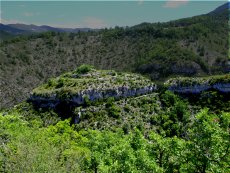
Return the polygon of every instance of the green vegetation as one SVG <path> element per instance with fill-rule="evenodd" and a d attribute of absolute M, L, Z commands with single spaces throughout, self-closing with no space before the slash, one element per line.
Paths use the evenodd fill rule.
<path fill-rule="evenodd" d="M 6 40 L 11 39 L 15 36 L 13 35 L 12 35 L 6 32 L 1 30 L 0 33 L 0 43 Z"/>
<path fill-rule="evenodd" d="M 0 108 L 8 107 L 27 99 L 31 90 L 37 86 L 47 81 L 49 78 L 58 76 L 67 71 L 73 71 L 78 66 L 82 64 L 89 64 L 101 69 L 113 69 L 119 71 L 127 71 L 136 72 L 148 75 L 153 79 L 158 79 L 163 80 L 172 76 L 201 76 L 226 73 L 229 69 L 228 62 L 229 58 L 228 54 L 229 50 L 228 40 L 229 36 L 228 17 L 228 13 L 224 12 L 223 14 L 205 15 L 163 23 L 145 23 L 131 27 L 124 28 L 118 27 L 96 31 L 74 33 L 60 33 L 50 32 L 20 37 L 2 42 L 0 46 L 0 80 L 1 78 L 0 86 L 4 92 L 1 92 L 0 98 L 5 98 L 0 101 Z"/>
<path fill-rule="evenodd" d="M 46 98 L 51 97 L 54 102 L 60 98 L 52 96 L 61 94 L 63 100 L 53 107 L 52 106 L 43 108 L 42 105 L 51 103 L 40 100 L 32 102 L 24 102 L 11 109 L 3 111 L 0 115 L 0 172 L 7 172 L 115 172 L 146 172 L 229 172 L 230 153 L 229 149 L 230 143 L 229 129 L 230 125 L 229 94 L 211 90 L 203 92 L 199 95 L 192 95 L 183 98 L 163 88 L 154 92 L 128 97 L 99 99 L 92 102 L 88 96 L 84 95 L 85 103 L 80 105 L 70 103 L 68 94 L 83 93 L 90 88 L 99 89 L 121 86 L 142 87 L 152 84 L 150 80 L 137 74 L 124 73 L 107 70 L 95 70 L 92 66 L 84 65 L 74 71 L 66 73 L 55 79 L 50 80 L 36 89 L 33 93 L 39 93 Z M 213 79 L 206 78 L 210 81 L 227 82 L 222 76 L 214 76 Z M 63 94 L 64 90 L 68 91 L 67 95 Z M 63 92 L 57 93 L 61 87 Z"/>
<path fill-rule="evenodd" d="M 230 82 L 230 74 L 224 74 L 226 75 L 221 75 L 205 77 L 187 77 L 183 77 L 173 78 L 165 82 L 165 86 L 169 87 L 174 86 L 174 87 L 179 86 L 183 87 L 184 86 L 205 85 L 204 84 L 212 86 L 212 85 L 217 84 L 229 84 Z"/>
<path fill-rule="evenodd" d="M 164 86 L 168 89 L 175 92 L 180 94 L 187 98 L 192 105 L 197 105 L 200 107 L 208 107 L 208 108 L 216 113 L 220 113 L 223 111 L 229 112 L 230 110 L 230 99 L 229 101 L 230 95 L 230 75 L 228 74 L 224 74 L 226 75 L 221 75 L 198 78 L 196 77 L 191 78 L 185 77 L 174 78 L 170 79 L 166 82 Z"/>
<path fill-rule="evenodd" d="M 228 51 L 228 18 L 225 13 L 211 15 L 205 15 L 163 23 L 150 24 L 144 23 L 133 27 L 108 29 L 92 32 L 81 32 L 74 34 L 48 32 L 42 34 L 19 37 L 2 42 L 0 46 L 0 108 L 13 105 L 27 98 L 28 100 L 8 109 L 1 109 L 0 114 L 0 172 L 34 172 L 38 173 L 42 172 L 69 173 L 76 172 L 93 173 L 139 173 L 160 172 L 207 173 L 211 172 L 224 173 L 230 172 L 230 93 L 229 89 L 230 81 L 230 74 L 222 74 L 227 71 Z M 201 88 L 199 92 L 180 92 L 173 89 L 180 89 L 199 90 L 199 84 Z M 150 78 L 158 80 L 158 91 Z M 28 94 L 37 84 L 41 85 Z M 146 77 L 130 71 L 146 74 Z M 96 70 L 93 66 L 104 70 Z M 207 76 L 214 73 L 216 76 Z"/>
<path fill-rule="evenodd" d="M 125 134 L 120 128 L 113 132 L 104 130 L 100 131 L 96 130 L 85 130 L 75 131 L 73 126 L 70 125 L 68 120 L 58 122 L 57 124 L 44 127 L 39 120 L 28 121 L 14 113 L 6 116 L 0 115 L 0 137 L 1 141 L 0 148 L 0 171 L 3 172 L 139 172 L 229 172 L 229 164 L 230 160 L 229 151 L 229 133 L 230 113 L 224 113 L 217 115 L 209 114 L 207 110 L 203 110 L 198 114 L 189 122 L 190 126 L 185 132 L 184 137 L 163 137 L 153 131 L 146 137 L 138 129 L 134 129 L 131 133 Z"/>
<path fill-rule="evenodd" d="M 53 79 L 49 79 L 48 82 L 33 90 L 33 95 L 36 96 L 50 97 L 54 95 L 57 98 L 61 98 L 65 99 L 67 97 L 71 97 L 79 94 L 83 92 L 87 97 L 87 91 L 100 92 L 116 92 L 119 88 L 136 89 L 143 88 L 147 86 L 154 86 L 153 82 L 149 79 L 142 76 L 138 74 L 116 72 L 112 70 L 95 70 L 92 66 L 86 65 L 82 65 L 74 71 L 64 74 L 57 78 Z"/>
<path fill-rule="evenodd" d="M 77 68 L 76 73 L 79 74 L 84 74 L 90 72 L 93 67 L 93 66 L 88 65 L 85 64 L 81 65 L 81 66 Z"/>

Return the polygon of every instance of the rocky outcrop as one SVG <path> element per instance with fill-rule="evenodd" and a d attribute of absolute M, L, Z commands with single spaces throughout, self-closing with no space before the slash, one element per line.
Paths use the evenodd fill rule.
<path fill-rule="evenodd" d="M 44 108 L 55 108 L 59 105 L 64 102 L 69 105 L 75 106 L 79 106 L 84 104 L 86 101 L 86 99 L 92 102 L 102 99 L 106 99 L 110 97 L 113 97 L 117 99 L 124 98 L 152 93 L 153 92 L 157 89 L 156 85 L 149 85 L 151 86 L 147 86 L 140 88 L 133 88 L 125 87 L 125 86 L 112 89 L 102 90 L 94 90 L 96 89 L 89 90 L 85 90 L 81 91 L 78 93 L 67 98 L 58 98 L 56 94 L 53 95 L 49 97 L 45 97 L 34 94 L 30 95 L 29 101 L 33 103 L 35 105 Z"/>
<path fill-rule="evenodd" d="M 169 89 L 168 90 L 181 94 L 199 94 L 205 91 L 210 91 L 208 90 L 217 91 L 224 94 L 230 94 L 230 75 L 228 74 L 223 74 L 225 75 L 221 75 L 211 76 L 190 78 L 188 77 L 179 77 L 170 79 L 164 83 L 165 87 Z"/>
<path fill-rule="evenodd" d="M 185 86 L 171 86 L 168 88 L 169 90 L 177 93 L 186 94 L 198 94 L 211 88 L 211 86 L 204 84 L 205 85 L 201 85 Z"/>
<path fill-rule="evenodd" d="M 214 90 L 224 93 L 230 93 L 230 83 L 219 83 L 211 84 L 205 83 L 207 84 L 200 84 L 199 86 L 199 84 L 187 86 L 175 85 L 169 86 L 168 88 L 169 90 L 177 93 L 186 94 L 200 94 L 202 92 L 209 90 Z"/>
<path fill-rule="evenodd" d="M 215 84 L 211 87 L 221 92 L 226 93 L 230 93 L 230 83 L 225 84 L 219 83 Z"/>

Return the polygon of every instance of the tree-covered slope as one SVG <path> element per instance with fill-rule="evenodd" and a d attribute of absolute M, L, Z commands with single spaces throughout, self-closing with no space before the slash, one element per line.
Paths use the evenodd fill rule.
<path fill-rule="evenodd" d="M 186 125 L 195 114 L 199 112 L 202 107 L 208 107 L 212 113 L 219 113 L 223 111 L 229 112 L 230 96 L 230 75 L 225 75 L 213 76 L 202 78 L 174 78 L 170 79 L 162 86 L 158 86 L 149 79 L 138 74 L 124 73 L 108 70 L 97 70 L 90 66 L 86 65 L 82 65 L 74 71 L 66 73 L 56 78 L 48 80 L 48 82 L 34 89 L 28 101 L 34 105 L 28 109 L 40 110 L 41 109 L 49 114 L 50 111 L 55 112 L 56 115 L 62 119 L 70 118 L 72 123 L 76 123 L 77 129 L 87 129 L 114 130 L 117 128 L 121 128 L 127 133 L 135 128 L 142 130 L 147 134 L 153 130 L 170 137 L 174 135 L 182 136 L 188 125 Z M 178 96 L 170 92 L 178 94 Z"/>
<path fill-rule="evenodd" d="M 85 88 L 102 88 L 105 92 L 107 88 L 114 89 L 118 81 L 121 86 L 137 87 L 150 84 L 148 79 L 136 74 L 102 70 L 96 70 L 84 65 L 72 72 L 67 73 L 42 85 L 34 90 L 32 95 L 39 95 L 46 98 L 60 99 L 52 96 L 59 93 L 59 89 L 67 88 L 68 92 L 61 97 L 62 101 L 55 107 L 44 107 L 42 101 L 37 102 L 31 101 L 22 103 L 10 109 L 0 112 L 0 172 L 100 172 L 104 173 L 111 172 L 133 172 L 137 173 L 162 172 L 229 172 L 230 153 L 229 148 L 230 143 L 229 132 L 230 122 L 229 93 L 214 90 L 202 91 L 202 94 L 192 94 L 182 97 L 166 89 L 171 85 L 190 86 L 206 83 L 211 85 L 217 83 L 229 83 L 230 78 L 226 75 L 203 78 L 197 80 L 186 78 L 172 79 L 167 82 L 164 87 L 151 93 L 116 98 L 112 96 L 104 99 L 93 100 L 87 99 L 81 104 L 73 104 L 68 100 L 70 95 L 77 95 L 78 91 L 84 93 Z M 87 79 L 94 79 L 94 83 L 86 83 Z M 105 82 L 97 83 L 102 77 Z M 110 81 L 112 76 L 114 81 Z"/>
<path fill-rule="evenodd" d="M 229 172 L 229 133 L 228 128 L 230 120 L 229 113 L 224 113 L 220 115 L 210 115 L 205 110 L 195 116 L 185 139 L 179 137 L 165 138 L 158 134 L 153 132 L 146 138 L 137 128 L 134 132 L 127 134 L 119 130 L 115 132 L 107 131 L 89 130 L 75 131 L 68 121 L 61 121 L 54 125 L 43 128 L 38 120 L 29 123 L 17 115 L 13 114 L 6 116 L 0 115 L 0 138 L 2 142 L 0 144 L 0 172 L 66 172 L 70 173 L 87 172 L 99 172 L 103 173 L 112 172 L 133 172 L 137 173 L 158 172 Z"/>
<path fill-rule="evenodd" d="M 112 69 L 137 72 L 149 75 L 152 79 L 159 79 L 166 78 L 172 75 L 176 75 L 195 76 L 222 73 L 229 71 L 228 62 L 228 11 L 224 11 L 214 15 L 205 15 L 163 23 L 150 24 L 144 23 L 133 27 L 108 29 L 93 32 L 67 33 L 56 33 L 52 32 L 31 36 L 19 37 L 9 41 L 3 42 L 0 47 L 0 75 L 1 81 L 0 86 L 2 91 L 1 94 L 1 107 L 10 106 L 21 101 L 26 98 L 34 87 L 44 82 L 50 77 L 57 76 L 64 72 L 73 70 L 79 65 L 85 63 L 93 65 L 98 68 L 103 69 Z"/>

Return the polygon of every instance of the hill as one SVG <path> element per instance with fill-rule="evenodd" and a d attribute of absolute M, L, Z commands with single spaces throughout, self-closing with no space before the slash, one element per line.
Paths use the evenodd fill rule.
<path fill-rule="evenodd" d="M 111 70 L 97 70 L 86 64 L 73 71 L 51 79 L 46 83 L 34 89 L 28 102 L 24 102 L 10 109 L 0 112 L 0 164 L 0 172 L 15 172 L 19 170 L 23 172 L 106 172 L 133 172 L 137 173 L 162 172 L 229 172 L 229 132 L 230 116 L 229 111 L 230 75 L 211 76 L 203 78 L 177 78 L 168 80 L 162 88 L 158 87 L 147 78 L 138 74 L 119 72 Z M 178 92 L 178 88 L 185 91 L 187 87 L 193 90 L 205 85 L 209 87 L 199 92 Z"/>
<path fill-rule="evenodd" d="M 31 34 L 34 33 L 51 32 L 51 31 L 56 32 L 73 32 L 73 33 L 81 31 L 84 32 L 84 31 L 88 31 L 92 30 L 93 31 L 95 29 L 85 28 L 61 28 L 53 27 L 45 25 L 39 26 L 35 25 L 19 24 L 21 23 L 15 24 L 1 24 L 0 22 L 0 31 L 5 32 L 14 36 L 23 35 Z M 8 39 L 4 39 L 2 40 L 6 40 Z"/>
<path fill-rule="evenodd" d="M 55 79 L 51 79 L 45 84 L 33 90 L 32 95 L 30 98 L 30 101 L 37 104 L 41 107 L 55 108 L 62 104 L 70 106 L 77 106 L 86 104 L 86 102 L 91 102 L 108 99 L 110 96 L 116 99 L 129 97 L 134 96 L 147 94 L 156 91 L 156 85 L 147 78 L 145 78 L 140 75 L 136 74 L 132 74 L 117 72 L 109 70 L 96 70 L 92 67 L 87 65 L 82 65 L 75 71 L 71 73 L 67 73 Z"/>
<path fill-rule="evenodd" d="M 224 75 L 201 78 L 174 78 L 167 80 L 163 86 L 158 86 L 152 82 L 147 78 L 137 74 L 128 73 L 124 73 L 108 70 L 97 70 L 87 65 L 83 65 L 74 71 L 62 75 L 56 78 L 50 80 L 46 83 L 34 89 L 28 100 L 36 110 L 43 109 L 47 111 L 54 110 L 62 119 L 71 118 L 71 122 L 77 123 L 80 129 L 84 128 L 105 129 L 113 130 L 115 128 L 125 128 L 130 125 L 144 129 L 146 133 L 153 128 L 159 128 L 150 124 L 154 121 L 158 122 L 156 118 L 162 114 L 170 114 L 165 107 L 170 107 L 171 111 L 175 109 L 187 109 L 182 111 L 191 113 L 193 111 L 197 112 L 200 108 L 194 108 L 195 104 L 210 108 L 213 112 L 224 111 L 229 111 L 228 107 L 230 91 L 230 75 Z M 169 93 L 169 91 L 179 94 L 183 98 Z M 185 103 L 181 103 L 184 98 Z M 178 104 L 172 103 L 171 102 L 178 102 Z M 207 104 L 211 101 L 212 105 Z M 187 104 L 191 105 L 190 109 Z M 169 101 L 170 103 L 165 103 Z"/>
<path fill-rule="evenodd" d="M 0 54 L 1 58 L 0 62 L 1 94 L 1 107 L 11 106 L 23 100 L 29 96 L 29 92 L 36 86 L 46 81 L 48 78 L 57 76 L 64 72 L 73 70 L 78 66 L 84 63 L 93 65 L 98 68 L 103 69 L 115 69 L 115 70 L 136 72 L 145 74 L 156 80 L 164 80 L 171 76 L 202 76 L 214 74 L 221 74 L 229 71 L 228 42 L 228 10 L 224 10 L 214 15 L 209 14 L 163 23 L 154 23 L 156 24 L 144 23 L 136 26 L 125 28 L 119 27 L 97 31 L 93 31 L 76 33 L 70 33 L 50 32 L 33 35 L 18 37 L 8 41 L 3 42 L 0 47 Z"/>
<path fill-rule="evenodd" d="M 209 13 L 209 14 L 213 15 L 211 14 L 218 14 L 219 12 L 219 14 L 223 12 L 224 11 L 229 10 L 230 4 L 228 1 L 227 3 L 223 4 L 223 5 L 218 7 L 214 10 Z"/>
<path fill-rule="evenodd" d="M 164 23 L 143 23 L 134 27 L 106 29 L 95 31 L 73 33 L 63 32 L 48 32 L 16 36 L 4 31 L 0 32 L 7 40 L 0 43 L 0 172 L 18 172 L 93 173 L 121 173 L 179 172 L 188 173 L 194 172 L 199 173 L 214 172 L 221 173 L 230 172 L 230 97 L 229 50 L 228 7 L 225 5 L 208 14 Z M 27 26 L 18 25 L 17 30 L 26 30 Z"/>
<path fill-rule="evenodd" d="M 97 31 L 97 29 L 85 28 L 58 28 L 45 25 L 39 26 L 35 25 L 19 24 L 4 24 L 0 23 L 0 42 L 7 41 L 19 36 L 27 36 L 32 34 L 36 34 L 35 35 L 40 33 L 49 32 L 74 33 L 92 31 Z"/>

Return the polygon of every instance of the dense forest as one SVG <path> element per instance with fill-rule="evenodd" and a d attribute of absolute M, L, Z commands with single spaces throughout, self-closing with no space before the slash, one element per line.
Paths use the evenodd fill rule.
<path fill-rule="evenodd" d="M 83 102 L 76 104 L 70 99 L 83 92 L 85 87 L 94 89 L 94 95 L 98 94 L 95 89 L 103 89 L 105 93 L 114 93 L 117 86 L 126 86 L 131 89 L 139 88 L 146 84 L 150 83 L 147 78 L 136 74 L 118 72 L 106 70 L 98 71 L 87 65 L 83 65 L 74 71 L 66 73 L 55 79 L 50 79 L 47 83 L 40 86 L 34 90 L 31 99 L 18 105 L 13 108 L 2 111 L 0 118 L 0 172 L 7 172 L 202 172 L 230 172 L 230 166 L 230 138 L 229 134 L 230 120 L 229 107 L 230 103 L 229 89 L 225 86 L 229 85 L 230 75 L 225 75 L 206 78 L 185 78 L 171 79 L 156 90 L 151 90 L 151 93 L 142 93 L 128 97 L 111 97 L 93 100 L 89 94 L 85 93 Z M 209 89 L 196 94 L 189 92 L 185 95 L 171 92 L 168 87 L 178 83 L 179 79 L 180 86 L 190 86 L 195 87 L 200 84 L 219 85 L 223 88 L 222 93 L 217 89 Z M 57 105 L 53 104 L 55 100 L 59 100 Z"/>
<path fill-rule="evenodd" d="M 230 105 L 229 28 L 229 10 L 218 10 L 208 14 L 162 23 L 144 23 L 131 27 L 117 27 L 108 29 L 80 31 L 76 33 L 58 32 L 47 32 L 15 36 L 4 31 L 0 32 L 0 160 L 0 172 L 9 173 L 41 173 L 45 172 L 64 173 L 160 173 L 212 173 L 230 173 Z"/>
<path fill-rule="evenodd" d="M 45 82 L 48 78 L 57 76 L 65 72 L 73 70 L 79 65 L 84 63 L 93 65 L 98 68 L 103 69 L 113 69 L 121 71 L 127 71 L 136 72 L 148 75 L 155 80 L 164 80 L 172 76 L 200 76 L 225 73 L 229 71 L 228 58 L 228 11 L 223 11 L 213 15 L 209 14 L 163 23 L 145 23 L 131 27 L 117 27 L 110 29 L 104 29 L 96 31 L 92 31 L 75 33 L 65 33 L 49 32 L 25 36 L 20 36 L 13 39 L 9 39 L 1 43 L 0 48 L 0 86 L 4 92 L 1 92 L 0 108 L 8 107 L 26 99 L 33 88 Z"/>
<path fill-rule="evenodd" d="M 114 131 L 84 130 L 78 131 L 74 130 L 75 127 L 70 125 L 68 120 L 60 121 L 56 125 L 43 126 L 41 120 L 26 121 L 25 119 L 15 112 L 5 116 L 0 116 L 1 130 L 1 141 L 0 170 L 3 172 L 229 172 L 229 129 L 230 117 L 229 113 L 224 113 L 217 115 L 210 113 L 205 109 L 199 113 L 189 122 L 190 126 L 185 133 L 183 137 L 167 137 L 159 134 L 153 131 L 146 137 L 139 129 L 135 129 L 131 132 L 127 134 L 121 129 L 117 129 Z"/>

